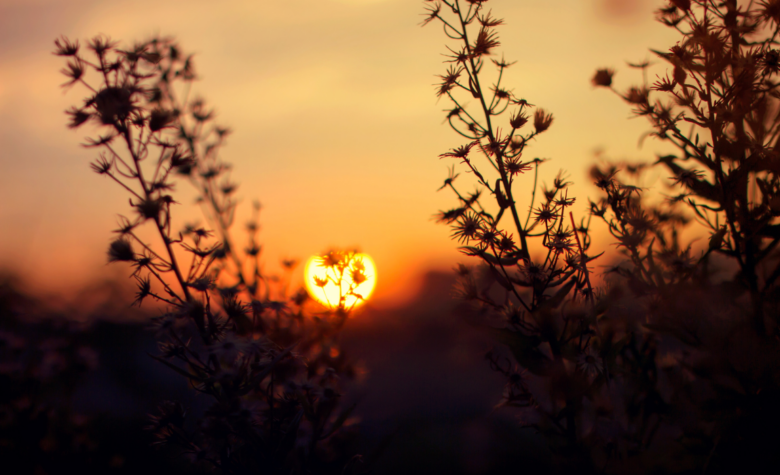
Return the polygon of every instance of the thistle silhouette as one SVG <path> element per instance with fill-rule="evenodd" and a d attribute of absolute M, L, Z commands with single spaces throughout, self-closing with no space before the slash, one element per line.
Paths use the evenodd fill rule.
<path fill-rule="evenodd" d="M 477 183 L 477 191 L 467 196 L 454 185 L 459 171 L 453 168 L 443 187 L 455 193 L 458 207 L 437 213 L 437 220 L 449 225 L 464 254 L 478 258 L 484 272 L 460 264 L 458 293 L 501 345 L 486 355 L 491 367 L 507 378 L 501 406 L 519 409 L 522 421 L 544 435 L 563 473 L 651 473 L 763 471 L 778 464 L 771 428 L 780 420 L 775 401 L 780 392 L 780 361 L 778 296 L 777 205 L 780 188 L 777 147 L 780 124 L 777 96 L 779 1 L 750 2 L 699 0 L 672 1 L 657 12 L 659 22 L 678 31 L 681 40 L 667 51 L 653 51 L 672 70 L 653 84 L 641 84 L 620 92 L 613 86 L 614 69 L 597 69 L 592 85 L 611 89 L 651 125 L 650 135 L 673 146 L 677 153 L 659 156 L 654 164 L 614 164 L 592 168 L 591 176 L 603 195 L 590 203 L 590 216 L 578 223 L 569 209 L 574 199 L 562 174 L 539 193 L 536 174 L 541 161 L 522 158 L 530 142 L 553 125 L 553 116 L 521 99 L 502 85 L 503 71 L 512 64 L 489 57 L 501 45 L 495 29 L 504 22 L 485 12 L 486 0 L 428 0 L 423 24 L 439 23 L 456 46 L 448 46 L 447 70 L 436 87 L 436 94 L 453 102 L 446 121 L 467 143 L 439 156 L 455 160 Z M 601 287 L 593 288 L 590 277 L 590 219 L 594 216 L 605 225 L 624 257 Z M 674 194 L 665 201 L 649 200 L 634 180 L 651 166 L 663 167 L 672 174 L 667 186 Z M 529 192 L 531 204 L 523 220 L 515 196 L 521 187 Z M 683 229 L 705 237 L 703 249 L 681 239 Z M 488 58 L 496 70 L 491 87 L 486 87 Z M 502 116 L 510 118 L 503 132 L 499 127 Z M 649 62 L 632 66 L 646 71 Z"/>
<path fill-rule="evenodd" d="M 341 443 L 351 432 L 343 429 L 353 408 L 340 406 L 341 384 L 354 374 L 353 366 L 337 345 L 337 336 L 349 313 L 349 307 L 314 312 L 303 289 L 290 295 L 276 277 L 262 273 L 258 218 L 261 207 L 255 202 L 244 249 L 234 243 L 232 229 L 237 205 L 236 184 L 229 179 L 230 165 L 218 157 L 230 130 L 214 123 L 215 112 L 201 99 L 190 95 L 196 76 L 193 60 L 171 38 L 154 38 L 123 50 L 109 38 L 97 37 L 89 41 L 84 52 L 79 43 L 62 38 L 55 41 L 55 54 L 67 58 L 65 87 L 83 86 L 89 94 L 82 104 L 67 111 L 71 129 L 93 124 L 101 135 L 88 139 L 83 146 L 101 151 L 91 169 L 117 183 L 129 194 L 132 214 L 119 217 L 118 236 L 109 244 L 108 261 L 129 262 L 138 288 L 136 303 L 140 305 L 150 297 L 168 306 L 162 315 L 154 319 L 159 339 L 159 354 L 151 357 L 188 380 L 193 390 L 211 397 L 212 405 L 193 427 L 187 410 L 180 403 L 163 403 L 149 423 L 160 445 L 175 446 L 193 459 L 226 473 L 299 473 L 340 471 L 349 460 Z M 208 224 L 174 228 L 175 186 L 185 180 L 194 187 Z M 285 262 L 283 266 L 289 273 L 295 262 Z M 157 242 L 146 238 L 151 227 Z"/>

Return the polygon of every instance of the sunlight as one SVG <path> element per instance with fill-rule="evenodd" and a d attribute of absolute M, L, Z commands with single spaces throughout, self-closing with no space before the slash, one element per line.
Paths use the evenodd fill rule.
<path fill-rule="evenodd" d="M 334 308 L 341 306 L 348 309 L 359 306 L 367 300 L 375 288 L 376 282 L 376 267 L 371 257 L 365 254 L 349 251 L 332 251 L 323 256 L 313 256 L 307 262 L 304 269 L 304 279 L 309 294 L 316 300 L 327 307 Z"/>

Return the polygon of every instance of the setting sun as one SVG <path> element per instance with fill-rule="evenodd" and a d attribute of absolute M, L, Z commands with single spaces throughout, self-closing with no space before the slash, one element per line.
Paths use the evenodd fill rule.
<path fill-rule="evenodd" d="M 307 261 L 304 271 L 304 279 L 309 294 L 316 300 L 327 307 L 336 308 L 340 306 L 347 309 L 357 307 L 366 301 L 374 290 L 376 283 L 376 267 L 371 257 L 365 254 L 348 251 L 332 251 L 323 256 L 313 256 Z"/>

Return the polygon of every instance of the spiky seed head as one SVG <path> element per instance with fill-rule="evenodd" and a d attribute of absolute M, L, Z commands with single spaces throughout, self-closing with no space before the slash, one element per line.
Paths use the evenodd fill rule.
<path fill-rule="evenodd" d="M 108 256 L 109 262 L 124 261 L 135 261 L 135 255 L 130 241 L 122 237 L 111 242 L 108 251 Z"/>
<path fill-rule="evenodd" d="M 592 84 L 597 87 L 609 87 L 612 85 L 612 81 L 614 74 L 614 70 L 607 68 L 602 69 L 598 69 L 592 79 Z"/>

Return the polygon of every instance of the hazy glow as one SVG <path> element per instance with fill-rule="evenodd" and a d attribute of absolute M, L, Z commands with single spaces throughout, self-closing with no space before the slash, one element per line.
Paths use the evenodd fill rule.
<path fill-rule="evenodd" d="M 281 259 L 311 256 L 331 246 L 368 248 L 383 273 L 382 284 L 370 298 L 376 307 L 396 306 L 413 297 L 429 268 L 449 272 L 455 262 L 469 262 L 450 238 L 451 230 L 431 220 L 433 214 L 457 205 L 456 197 L 439 189 L 454 161 L 437 158 L 440 154 L 465 142 L 443 122 L 447 102 L 435 96 L 435 86 L 445 69 L 445 44 L 453 45 L 438 27 L 421 28 L 423 0 L 300 0 L 279 2 L 182 0 L 0 0 L 0 187 L 4 199 L 0 201 L 0 269 L 14 269 L 39 291 L 72 293 L 92 282 L 113 278 L 125 283 L 131 270 L 105 263 L 105 250 L 116 226 L 115 214 L 130 214 L 126 190 L 88 170 L 97 151 L 79 146 L 93 130 L 67 128 L 64 112 L 91 94 L 81 87 L 62 88 L 64 59 L 51 54 L 54 39 L 62 34 L 84 42 L 100 32 L 110 36 L 124 49 L 155 34 L 176 36 L 185 52 L 194 54 L 199 80 L 192 89 L 216 109 L 218 122 L 234 130 L 220 156 L 234 167 L 232 179 L 238 183 L 235 239 L 244 239 L 239 225 L 251 217 L 251 200 L 263 202 L 261 241 L 266 272 L 275 272 Z M 648 138 L 639 151 L 636 143 L 649 126 L 643 119 L 629 120 L 630 108 L 607 90 L 593 88 L 590 80 L 596 68 L 617 68 L 615 86 L 620 92 L 641 80 L 641 74 L 623 63 L 656 58 L 647 48 L 665 51 L 679 40 L 678 35 L 654 21 L 653 11 L 665 4 L 664 0 L 490 0 L 494 15 L 507 21 L 498 31 L 506 60 L 519 62 L 506 72 L 506 83 L 516 94 L 555 114 L 554 126 L 535 142 L 527 157 L 551 158 L 540 170 L 539 183 L 549 183 L 562 168 L 574 183 L 570 195 L 578 197 L 573 209 L 577 220 L 588 214 L 588 199 L 599 195 L 586 173 L 600 148 L 608 158 L 651 161 L 667 151 Z M 204 220 L 188 182 L 176 186 L 175 227 Z M 517 180 L 516 198 L 525 212 L 534 178 L 529 174 Z M 597 241 L 613 242 L 603 225 L 593 222 L 594 251 L 605 248 Z M 659 187 L 668 174 L 648 175 L 644 188 Z M 467 192 L 472 190 L 471 176 L 462 172 L 458 182 Z M 658 74 L 664 76 L 666 64 L 658 61 Z M 300 268 L 293 285 L 303 280 Z"/>
<path fill-rule="evenodd" d="M 343 253 L 342 258 L 332 260 L 340 263 L 330 266 L 325 265 L 329 256 L 313 256 L 307 261 L 304 271 L 305 284 L 310 295 L 316 300 L 326 306 L 332 308 L 338 308 L 340 301 L 345 308 L 356 307 L 364 303 L 370 296 L 376 285 L 376 267 L 370 256 L 360 253 Z M 365 280 L 357 284 L 352 280 L 354 275 L 361 281 L 363 275 Z M 333 257 L 335 252 L 328 255 Z"/>

